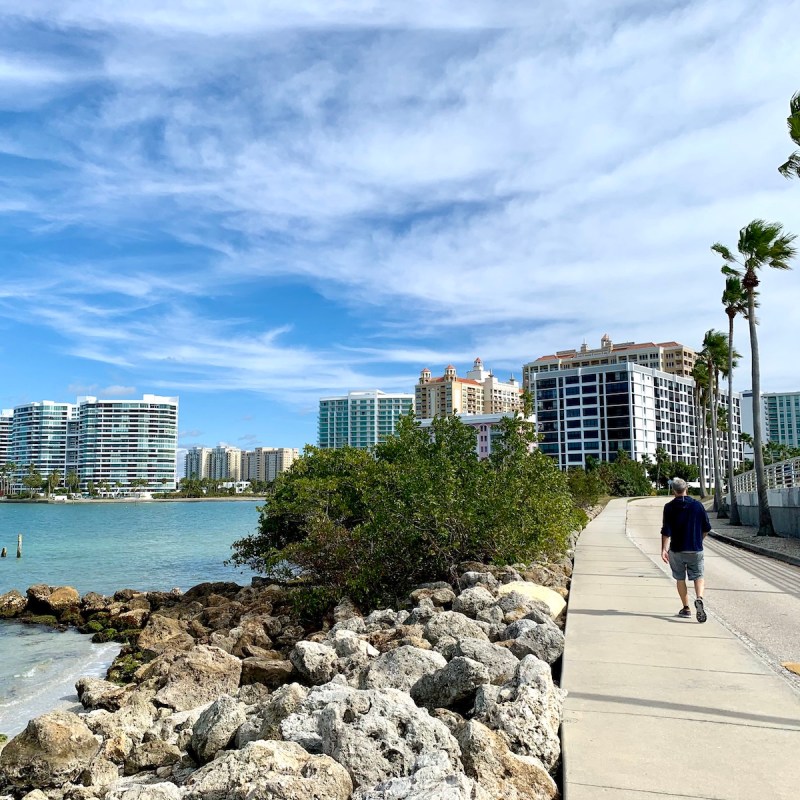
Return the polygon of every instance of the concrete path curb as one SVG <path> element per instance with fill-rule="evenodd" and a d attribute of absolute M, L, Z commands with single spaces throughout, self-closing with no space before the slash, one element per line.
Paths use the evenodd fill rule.
<path fill-rule="evenodd" d="M 653 535 L 660 525 L 660 509 L 655 505 L 629 512 L 626 500 L 614 500 L 584 531 L 578 542 L 567 619 L 562 685 L 567 691 L 562 729 L 564 756 L 564 800 L 645 800 L 660 797 L 712 800 L 797 799 L 797 755 L 800 750 L 800 698 L 786 681 L 777 675 L 711 614 L 705 624 L 677 617 L 678 601 L 673 582 L 627 535 Z"/>
<path fill-rule="evenodd" d="M 740 540 L 712 530 L 709 535 L 713 538 L 733 546 L 759 554 L 791 565 L 800 567 L 800 558 L 790 555 L 778 552 L 774 550 L 749 543 Z"/>

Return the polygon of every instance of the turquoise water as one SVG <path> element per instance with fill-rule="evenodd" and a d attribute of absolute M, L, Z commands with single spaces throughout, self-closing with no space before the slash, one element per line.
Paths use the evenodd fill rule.
<path fill-rule="evenodd" d="M 121 588 L 152 590 L 186 589 L 203 581 L 234 581 L 247 585 L 253 573 L 224 565 L 233 541 L 255 531 L 257 524 L 257 501 L 201 502 L 184 503 L 0 504 L 0 548 L 7 547 L 10 556 L 0 560 L 0 595 L 14 588 L 23 593 L 31 584 L 72 585 L 82 594 L 94 590 L 108 595 Z M 118 650 L 118 645 L 92 645 L 89 636 L 0 621 L 0 733 L 16 734 L 30 718 L 56 706 L 77 702 L 73 682 L 82 675 L 102 675 Z M 23 534 L 23 557 L 15 559 L 18 533 Z"/>

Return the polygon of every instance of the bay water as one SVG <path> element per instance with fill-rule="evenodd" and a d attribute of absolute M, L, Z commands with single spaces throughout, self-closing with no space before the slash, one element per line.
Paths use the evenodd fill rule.
<path fill-rule="evenodd" d="M 204 581 L 233 581 L 247 585 L 254 573 L 222 563 L 231 555 L 231 543 L 257 530 L 257 501 L 229 501 L 38 504 L 0 503 L 0 548 L 7 547 L 8 557 L 0 560 L 0 594 L 16 589 L 23 593 L 31 584 L 70 585 L 83 594 L 91 590 L 107 595 L 124 588 L 167 591 L 176 587 L 184 590 Z M 75 631 L 62 632 L 0 620 L 0 732 L 11 736 L 23 729 L 29 719 L 50 709 L 76 703 L 74 680 L 83 675 L 102 676 L 121 646 L 111 643 L 99 645 Z M 16 559 L 17 534 L 23 535 L 23 558 Z"/>

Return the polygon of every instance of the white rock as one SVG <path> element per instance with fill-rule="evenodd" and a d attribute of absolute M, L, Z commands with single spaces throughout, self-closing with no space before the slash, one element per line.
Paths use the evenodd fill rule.
<path fill-rule="evenodd" d="M 509 594 L 515 592 L 530 599 L 543 601 L 550 608 L 551 616 L 555 619 L 563 612 L 566 606 L 566 600 L 559 594 L 552 589 L 533 583 L 525 581 L 512 581 L 501 586 L 498 590 L 499 595 Z"/>

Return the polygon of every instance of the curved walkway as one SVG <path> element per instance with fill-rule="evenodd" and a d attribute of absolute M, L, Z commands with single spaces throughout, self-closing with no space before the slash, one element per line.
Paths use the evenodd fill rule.
<path fill-rule="evenodd" d="M 675 616 L 679 604 L 673 581 L 625 534 L 629 507 L 625 499 L 611 501 L 605 511 L 588 525 L 578 543 L 570 595 L 562 684 L 568 691 L 563 724 L 565 800 L 651 800 L 662 797 L 708 800 L 794 799 L 798 797 L 800 740 L 800 696 L 712 615 L 704 626 Z"/>

